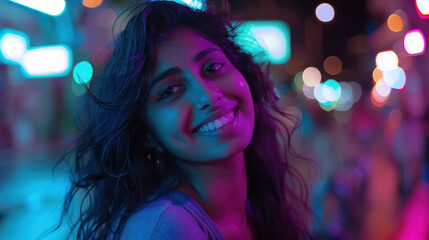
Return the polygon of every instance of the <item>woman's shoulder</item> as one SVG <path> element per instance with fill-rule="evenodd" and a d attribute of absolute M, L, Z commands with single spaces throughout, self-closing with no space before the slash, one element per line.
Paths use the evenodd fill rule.
<path fill-rule="evenodd" d="M 182 202 L 178 200 L 174 193 L 169 193 L 153 201 L 143 205 L 132 215 L 128 218 L 121 235 L 121 239 L 139 239 L 143 240 L 149 239 L 153 240 L 160 239 L 200 239 L 206 239 L 205 235 L 197 221 L 184 206 Z"/>

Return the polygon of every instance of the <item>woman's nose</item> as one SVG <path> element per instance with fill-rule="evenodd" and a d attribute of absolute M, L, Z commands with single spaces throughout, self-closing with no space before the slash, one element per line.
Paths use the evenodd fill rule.
<path fill-rule="evenodd" d="M 201 110 L 211 107 L 215 106 L 218 102 L 222 100 L 223 95 L 219 88 L 216 86 L 216 82 L 214 81 L 207 80 L 201 77 L 193 75 L 190 79 L 192 83 L 192 90 L 191 92 L 193 101 L 196 107 Z"/>
<path fill-rule="evenodd" d="M 202 110 L 215 106 L 216 104 L 222 100 L 223 96 L 220 90 L 217 88 L 203 87 L 200 91 L 197 98 L 197 105 L 198 109 Z"/>

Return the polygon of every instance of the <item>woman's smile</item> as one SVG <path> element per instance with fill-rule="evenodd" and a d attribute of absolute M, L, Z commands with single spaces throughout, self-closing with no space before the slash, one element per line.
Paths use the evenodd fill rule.
<path fill-rule="evenodd" d="M 196 128 L 193 132 L 204 135 L 211 136 L 215 135 L 224 134 L 231 130 L 232 127 L 235 126 L 236 122 L 236 116 L 237 108 L 233 109 L 226 109 L 218 113 L 215 113 L 209 117 L 206 121 L 210 121 L 203 124 Z M 215 118 L 215 120 L 211 121 L 209 120 L 213 118 Z"/>

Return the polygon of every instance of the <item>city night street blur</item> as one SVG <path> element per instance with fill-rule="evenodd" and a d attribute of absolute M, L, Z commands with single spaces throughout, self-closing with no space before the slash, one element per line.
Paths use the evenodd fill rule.
<path fill-rule="evenodd" d="M 297 152 L 312 161 L 296 162 L 309 188 L 309 202 L 314 215 L 311 221 L 311 229 L 315 239 L 402 240 L 429 240 L 429 94 L 423 93 L 429 90 L 429 54 L 426 40 L 429 36 L 429 0 L 360 0 L 356 1 L 282 0 L 229 0 L 231 12 L 244 22 L 240 44 L 260 61 L 270 62 L 270 76 L 280 98 L 278 104 L 302 120 L 292 139 Z M 68 233 L 65 225 L 53 233 L 45 234 L 59 222 L 64 197 L 70 185 L 67 164 L 54 165 L 71 149 L 77 133 L 75 115 L 87 96 L 83 84 L 90 85 L 92 79 L 99 75 L 112 47 L 112 40 L 125 24 L 112 26 L 117 18 L 119 23 L 123 20 L 121 13 L 135 2 L 130 0 L 0 0 L 0 239 L 27 240 L 38 239 L 65 239 Z M 197 8 L 204 8 L 205 3 L 197 0 L 176 1 Z M 245 43 L 245 39 L 254 39 L 260 47 Z"/>

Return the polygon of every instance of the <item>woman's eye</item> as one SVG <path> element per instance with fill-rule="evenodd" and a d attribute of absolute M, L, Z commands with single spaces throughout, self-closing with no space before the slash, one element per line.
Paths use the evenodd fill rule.
<path fill-rule="evenodd" d="M 160 95 L 160 99 L 163 99 L 169 97 L 173 95 L 179 91 L 180 91 L 182 86 L 178 85 L 173 85 L 175 86 L 170 86 L 166 88 L 166 89 L 162 91 Z"/>
<path fill-rule="evenodd" d="M 212 74 L 217 72 L 224 66 L 225 62 L 221 63 L 213 63 L 207 66 L 205 70 L 206 73 L 208 74 Z"/>

